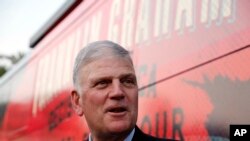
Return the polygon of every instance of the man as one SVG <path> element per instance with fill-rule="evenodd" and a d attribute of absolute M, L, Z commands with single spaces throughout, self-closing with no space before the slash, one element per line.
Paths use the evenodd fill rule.
<path fill-rule="evenodd" d="M 80 116 L 84 115 L 91 133 L 88 140 L 91 141 L 164 141 L 167 139 L 160 139 L 144 134 L 136 125 L 138 110 L 138 87 L 133 63 L 128 51 L 123 48 L 119 45 L 110 41 L 99 41 L 90 44 L 80 51 L 76 59 L 73 74 L 73 80 L 75 89 L 73 90 L 71 95 L 73 107 L 77 114 Z"/>

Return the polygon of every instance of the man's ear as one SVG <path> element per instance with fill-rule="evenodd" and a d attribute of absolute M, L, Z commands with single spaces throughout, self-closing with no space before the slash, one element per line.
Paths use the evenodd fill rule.
<path fill-rule="evenodd" d="M 71 100 L 72 106 L 75 112 L 80 116 L 82 116 L 84 112 L 83 111 L 82 106 L 80 100 L 80 95 L 76 92 L 78 91 L 74 90 L 71 92 Z"/>

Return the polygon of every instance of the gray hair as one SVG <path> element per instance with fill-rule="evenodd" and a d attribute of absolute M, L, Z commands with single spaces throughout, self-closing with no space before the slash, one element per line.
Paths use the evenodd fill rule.
<path fill-rule="evenodd" d="M 74 86 L 78 89 L 79 88 L 78 79 L 78 74 L 80 69 L 86 65 L 94 61 L 103 57 L 112 55 L 128 59 L 132 64 L 133 66 L 132 58 L 131 60 L 130 54 L 128 51 L 118 44 L 107 40 L 103 40 L 105 41 L 99 41 L 93 42 L 89 44 L 80 50 L 75 60 L 75 62 L 73 70 L 73 82 Z"/>

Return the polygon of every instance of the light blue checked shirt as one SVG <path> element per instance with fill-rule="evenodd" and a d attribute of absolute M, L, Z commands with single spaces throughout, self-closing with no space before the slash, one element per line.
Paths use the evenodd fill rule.
<path fill-rule="evenodd" d="M 124 141 L 132 141 L 133 135 L 134 137 L 135 127 L 125 139 Z M 89 134 L 89 140 L 87 141 L 92 141 L 91 134 Z"/>

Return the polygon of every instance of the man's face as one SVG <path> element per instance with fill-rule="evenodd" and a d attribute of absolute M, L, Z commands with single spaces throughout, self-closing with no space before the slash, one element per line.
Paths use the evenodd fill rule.
<path fill-rule="evenodd" d="M 135 125 L 137 120 L 138 106 L 138 89 L 137 85 L 136 78 L 133 66 L 130 61 L 126 59 L 118 57 L 104 57 L 88 64 L 81 69 L 79 75 L 79 80 L 80 88 L 78 91 L 79 97 L 75 96 L 74 100 L 77 106 L 78 112 L 79 115 L 84 114 L 88 124 L 92 133 L 99 135 L 115 134 L 118 133 L 129 132 Z M 73 98 L 74 96 L 73 92 L 72 94 Z"/>

